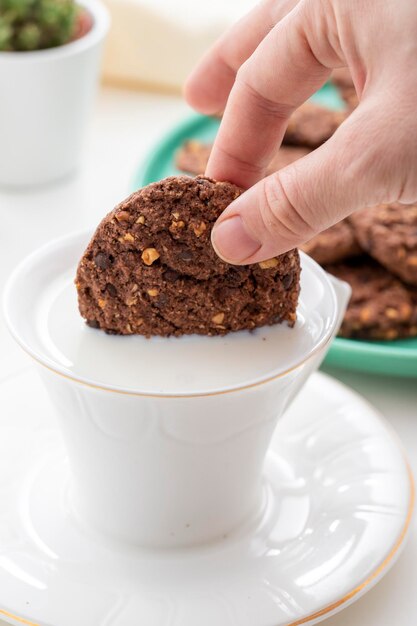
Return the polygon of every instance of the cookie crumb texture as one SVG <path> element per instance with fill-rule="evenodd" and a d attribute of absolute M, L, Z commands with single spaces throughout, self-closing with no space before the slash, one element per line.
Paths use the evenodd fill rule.
<path fill-rule="evenodd" d="M 111 334 L 161 336 L 192 334 L 215 335 L 284 322 L 294 326 L 299 292 L 300 265 L 298 252 L 293 250 L 267 263 L 233 267 L 219 259 L 212 248 L 210 237 L 212 227 L 220 213 L 240 194 L 240 190 L 230 183 L 218 182 L 202 177 L 193 178 L 185 177 L 168 177 L 135 192 L 105 217 L 98 227 L 78 266 L 76 281 L 80 313 L 90 326 L 102 329 Z"/>
<path fill-rule="evenodd" d="M 352 296 L 340 330 L 338 335 L 348 338 L 390 340 L 417 336 L 417 293 L 415 289 L 404 284 L 384 268 L 366 257 L 362 257 L 348 262 L 326 266 L 326 270 L 333 275 L 349 283 L 352 289 Z"/>

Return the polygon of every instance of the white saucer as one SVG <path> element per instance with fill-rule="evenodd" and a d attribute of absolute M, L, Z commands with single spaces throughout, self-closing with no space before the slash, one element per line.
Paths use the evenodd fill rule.
<path fill-rule="evenodd" d="M 66 456 L 49 401 L 34 371 L 29 370 L 2 383 L 0 390 L 0 617 L 13 624 L 52 626 L 274 626 L 314 624 L 359 598 L 387 572 L 402 548 L 412 513 L 413 497 L 412 478 L 402 450 L 394 434 L 372 407 L 344 386 L 321 374 L 314 374 L 276 430 L 265 469 L 264 510 L 256 523 L 224 538 L 220 543 L 182 550 L 148 551 L 110 541 L 84 526 L 72 513 Z"/>

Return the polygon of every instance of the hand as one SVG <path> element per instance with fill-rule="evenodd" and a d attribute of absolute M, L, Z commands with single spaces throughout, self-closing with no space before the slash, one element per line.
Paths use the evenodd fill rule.
<path fill-rule="evenodd" d="M 359 208 L 395 201 L 414 202 L 417 198 L 417 4 L 414 0 L 266 0 L 224 35 L 205 56 L 186 84 L 185 94 L 189 103 L 203 113 L 213 114 L 224 110 L 223 120 L 205 173 L 212 178 L 231 181 L 248 190 L 226 209 L 213 229 L 212 240 L 217 253 L 227 261 L 238 264 L 253 263 L 282 253 L 306 241 Z M 327 81 L 332 68 L 348 65 L 360 100 L 359 105 L 326 143 L 297 162 L 263 179 L 265 169 L 281 142 L 291 113 Z"/>

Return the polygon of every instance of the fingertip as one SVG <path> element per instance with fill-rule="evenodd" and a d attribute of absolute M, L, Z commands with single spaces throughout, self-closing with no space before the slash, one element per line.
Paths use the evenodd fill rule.
<path fill-rule="evenodd" d="M 215 225 L 211 234 L 211 239 L 213 247 L 217 255 L 225 262 L 238 265 L 247 263 L 249 258 L 256 254 L 261 247 L 261 243 L 248 231 L 240 215 L 233 215 L 222 220 L 221 218 Z"/>
<path fill-rule="evenodd" d="M 219 144 L 223 142 L 219 137 L 220 131 L 213 147 L 206 167 L 205 174 L 207 177 L 219 181 L 226 181 L 232 183 L 244 190 L 248 189 L 260 180 L 261 180 L 264 174 L 264 168 L 248 163 L 244 163 L 240 160 L 232 155 L 227 153 L 223 150 L 218 148 Z"/>
<path fill-rule="evenodd" d="M 194 71 L 187 79 L 183 87 L 183 96 L 188 105 L 200 113 L 207 115 L 213 115 L 217 113 L 216 108 L 211 99 L 210 95 L 206 93 L 205 89 L 200 80 L 198 71 Z"/>
<path fill-rule="evenodd" d="M 186 101 L 194 108 L 200 112 L 207 115 L 217 115 L 224 110 L 229 94 L 235 79 L 235 73 L 232 68 L 227 65 L 218 54 L 215 47 L 208 51 L 186 80 L 183 90 Z"/>

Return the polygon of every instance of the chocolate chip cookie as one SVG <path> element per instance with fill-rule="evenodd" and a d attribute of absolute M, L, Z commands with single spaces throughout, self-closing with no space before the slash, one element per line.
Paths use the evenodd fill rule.
<path fill-rule="evenodd" d="M 175 162 L 177 168 L 182 171 L 193 174 L 204 174 L 213 144 L 204 143 L 197 140 L 190 140 L 185 142 L 176 153 Z M 266 175 L 270 174 L 284 167 L 301 158 L 311 151 L 307 148 L 294 146 L 286 146 L 282 145 L 272 160 L 266 171 Z"/>
<path fill-rule="evenodd" d="M 105 217 L 98 227 L 79 264 L 76 279 L 80 313 L 89 325 L 116 334 L 158 335 L 162 336 L 192 334 L 214 335 L 283 322 L 294 325 L 299 291 L 300 266 L 298 252 L 294 250 L 275 258 L 249 266 L 232 266 L 219 259 L 212 248 L 210 237 L 212 227 L 218 216 L 242 191 L 228 182 L 218 182 L 202 177 L 192 178 L 184 177 L 171 177 L 150 185 L 134 193 Z"/>
<path fill-rule="evenodd" d="M 325 268 L 331 274 L 349 283 L 352 288 L 352 295 L 339 335 L 343 337 L 352 338 L 389 340 L 408 337 L 417 336 L 417 295 L 416 290 L 404 284 L 384 268 L 367 257 L 360 257 L 347 263 L 330 265 Z"/>
<path fill-rule="evenodd" d="M 345 67 L 334 69 L 331 76 L 331 80 L 338 89 L 349 110 L 352 111 L 358 105 L 359 101 L 349 69 Z"/>
<path fill-rule="evenodd" d="M 354 88 L 354 83 L 350 71 L 347 66 L 333 69 L 331 76 L 331 82 L 335 85 L 340 88 Z"/>
<path fill-rule="evenodd" d="M 197 175 L 205 173 L 206 168 L 212 147 L 212 143 L 204 143 L 197 140 L 186 140 L 177 152 L 175 156 L 175 165 L 180 171 Z"/>
<path fill-rule="evenodd" d="M 363 249 L 385 267 L 404 281 L 412 285 L 417 285 L 417 204 L 409 205 L 396 203 L 359 210 L 350 217 L 350 221 L 353 226 L 356 238 Z"/>
<path fill-rule="evenodd" d="M 330 138 L 344 120 L 346 119 L 347 113 L 343 111 L 338 111 L 323 107 L 312 102 L 304 102 L 293 114 L 290 119 L 284 138 L 284 144 L 292 145 L 303 146 L 313 149 L 317 148 Z"/>
<path fill-rule="evenodd" d="M 292 146 L 282 145 L 276 153 L 268 167 L 265 175 L 273 174 L 272 173 L 287 166 L 310 153 L 311 151 L 310 149 L 302 146 Z"/>
<path fill-rule="evenodd" d="M 339 262 L 345 259 L 359 255 L 362 251 L 358 244 L 354 235 L 353 230 L 347 219 L 342 221 L 315 236 L 316 237 L 299 247 L 321 265 Z"/>

